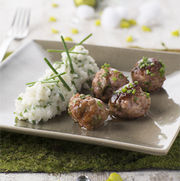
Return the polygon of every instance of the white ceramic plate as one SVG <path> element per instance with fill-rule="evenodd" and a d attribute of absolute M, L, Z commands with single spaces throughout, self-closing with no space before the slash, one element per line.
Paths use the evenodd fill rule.
<path fill-rule="evenodd" d="M 13 132 L 46 137 L 99 145 L 121 149 L 125 149 L 158 155 L 163 155 L 167 154 L 179 131 L 180 127 L 180 72 L 180 54 L 176 53 L 170 53 L 154 51 L 150 51 L 97 46 L 87 45 L 83 45 L 90 51 L 90 55 L 95 59 L 99 66 L 103 65 L 105 62 L 111 64 L 111 67 L 117 68 L 125 74 L 130 76 L 130 72 L 136 62 L 144 56 L 149 57 L 155 57 L 162 60 L 167 65 L 166 76 L 166 81 L 161 89 L 151 94 L 152 103 L 150 108 L 145 117 L 134 120 L 118 119 L 109 118 L 102 126 L 92 131 L 88 131 L 80 128 L 78 124 L 77 125 L 65 111 L 61 116 L 57 116 L 47 122 L 37 124 L 37 125 L 22 121 L 15 122 L 15 117 L 13 113 L 15 108 L 14 101 L 21 92 L 25 92 L 26 83 L 36 80 L 44 74 L 47 67 L 46 63 L 44 61 L 44 57 L 46 57 L 53 62 L 61 59 L 60 54 L 58 53 L 47 53 L 46 49 L 63 49 L 62 43 L 58 42 L 33 40 L 8 57 L 0 66 L 0 129 Z M 75 44 L 67 43 L 68 47 L 71 47 Z"/>

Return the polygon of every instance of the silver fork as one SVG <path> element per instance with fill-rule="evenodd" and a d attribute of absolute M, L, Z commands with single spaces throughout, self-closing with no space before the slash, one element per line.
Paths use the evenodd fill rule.
<path fill-rule="evenodd" d="M 14 17 L 13 20 L 12 24 L 8 32 L 7 33 L 7 37 L 4 41 L 0 47 L 0 62 L 2 61 L 7 49 L 11 42 L 15 39 L 22 39 L 26 37 L 28 35 L 29 31 L 29 26 L 30 10 L 28 9 L 17 9 Z"/>

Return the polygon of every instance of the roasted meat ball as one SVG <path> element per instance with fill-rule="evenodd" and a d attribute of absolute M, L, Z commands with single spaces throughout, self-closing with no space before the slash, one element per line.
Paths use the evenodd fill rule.
<path fill-rule="evenodd" d="M 137 82 L 134 83 L 130 83 L 119 89 L 114 92 L 108 104 L 112 115 L 113 115 L 120 118 L 134 119 L 136 118 L 143 117 L 150 107 L 151 101 L 150 94 L 142 91 L 141 87 L 137 84 L 139 83 Z"/>
<path fill-rule="evenodd" d="M 156 58 L 151 58 L 143 57 L 143 59 L 142 59 L 135 64 L 135 67 L 131 72 L 132 81 L 138 81 L 140 86 L 141 86 L 142 90 L 148 92 L 152 92 L 158 90 L 161 86 L 162 88 L 163 83 L 165 80 L 166 79 L 164 73 L 165 75 L 165 69 L 166 67 L 164 63 L 163 64 L 161 60 L 154 59 Z"/>
<path fill-rule="evenodd" d="M 96 73 L 95 77 L 92 82 L 92 86 L 93 90 L 92 90 L 94 97 L 101 99 L 104 102 L 108 102 L 112 95 L 113 91 L 114 91 L 127 84 L 129 81 L 126 76 L 123 75 L 123 73 L 117 70 L 110 67 L 109 68 L 109 64 L 105 64 L 100 70 L 100 71 Z"/>
<path fill-rule="evenodd" d="M 73 96 L 70 100 L 68 107 L 68 112 L 74 121 L 79 123 L 80 126 L 86 128 L 87 130 L 91 130 L 98 127 L 103 124 L 106 119 L 107 119 L 109 112 L 109 110 L 104 103 L 100 100 L 92 97 L 93 96 L 81 94 L 77 93 L 77 94 Z"/>

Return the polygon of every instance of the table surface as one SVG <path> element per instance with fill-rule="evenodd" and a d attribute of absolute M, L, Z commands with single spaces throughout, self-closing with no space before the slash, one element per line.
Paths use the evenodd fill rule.
<path fill-rule="evenodd" d="M 100 5 L 96 10 L 96 17 L 88 20 L 79 20 L 75 15 L 76 8 L 73 0 L 63 1 L 65 0 L 23 0 L 10 0 L 8 1 L 0 0 L 0 45 L 6 37 L 6 33 L 10 26 L 14 15 L 17 8 L 26 7 L 31 8 L 30 27 L 28 36 L 22 40 L 14 40 L 9 47 L 7 51 L 15 51 L 32 39 L 60 41 L 60 35 L 67 37 L 71 37 L 76 44 L 89 34 L 92 33 L 92 37 L 86 41 L 86 44 L 100 45 L 104 46 L 121 47 L 137 46 L 150 49 L 164 49 L 162 42 L 165 44 L 168 49 L 180 49 L 180 37 L 171 36 L 171 32 L 180 29 L 180 18 L 179 14 L 180 0 L 155 0 L 161 4 L 163 15 L 160 23 L 152 27 L 152 32 L 142 32 L 141 26 L 137 25 L 127 29 L 117 28 L 109 28 L 101 26 L 95 26 L 95 19 L 99 19 L 99 14 L 105 6 L 113 6 L 118 5 L 113 1 L 102 0 Z M 91 180 L 106 180 L 111 172 L 101 172 L 97 173 L 85 172 L 75 172 L 75 173 L 52 175 L 54 174 L 26 174 L 16 173 L 8 174 L 0 173 L 0 180 L 10 180 L 14 181 L 16 180 L 20 181 L 26 178 L 25 180 L 56 180 L 66 181 L 67 180 L 76 180 L 79 175 L 88 175 Z M 164 180 L 173 180 L 175 181 L 180 180 L 180 171 L 154 170 L 146 171 L 124 172 L 118 172 L 124 180 L 130 181 L 133 180 L 143 181 L 150 180 L 155 181 Z M 129 13 L 127 19 L 136 19 L 138 14 L 138 7 L 143 3 L 148 1 L 145 0 L 137 0 L 135 1 L 131 0 L 127 1 L 123 0 L 119 0 L 119 4 L 127 6 Z M 134 40 L 133 42 L 127 42 L 126 39 L 129 36 L 133 36 Z M 75 34 L 70 33 L 72 28 L 76 28 L 79 33 Z M 49 19 L 52 15 L 58 20 L 54 22 L 50 22 Z M 60 32 L 56 34 L 51 32 L 52 27 Z M 54 8 L 52 7 L 52 3 L 58 4 L 58 7 Z M 78 23 L 74 23 L 73 19 L 78 20 Z"/>

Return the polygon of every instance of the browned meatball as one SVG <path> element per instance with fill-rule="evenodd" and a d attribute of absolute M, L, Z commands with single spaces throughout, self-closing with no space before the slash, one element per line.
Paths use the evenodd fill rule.
<path fill-rule="evenodd" d="M 164 74 L 166 66 L 163 64 L 161 60 L 158 60 L 154 58 L 151 58 L 143 57 L 143 59 L 142 59 L 135 64 L 135 67 L 131 72 L 132 81 L 138 81 L 139 83 L 139 84 L 143 90 L 144 91 L 148 92 L 152 92 L 158 90 L 161 86 L 162 88 L 163 83 L 165 80 L 166 79 Z"/>
<path fill-rule="evenodd" d="M 119 89 L 114 92 L 108 104 L 111 112 L 112 114 L 113 115 L 117 117 L 124 118 L 132 119 L 137 118 L 144 116 L 150 107 L 151 99 L 149 95 L 149 93 L 143 92 L 141 88 L 138 84 L 137 82 L 133 83 L 130 83 Z"/>
<path fill-rule="evenodd" d="M 106 119 L 107 119 L 109 112 L 109 110 L 104 103 L 100 100 L 92 97 L 93 96 L 81 94 L 77 93 L 77 94 L 73 96 L 70 100 L 68 108 L 68 112 L 74 121 L 77 122 L 82 127 L 86 128 L 87 130 L 91 130 L 98 127 L 103 124 Z"/>
<path fill-rule="evenodd" d="M 109 64 L 105 64 L 100 70 L 100 71 L 96 73 L 95 77 L 92 82 L 92 86 L 93 90 L 92 90 L 94 97 L 101 99 L 104 102 L 108 102 L 112 95 L 113 91 L 114 91 L 127 84 L 129 81 L 126 76 L 123 75 L 123 73 L 117 70 L 110 67 L 109 68 Z"/>

